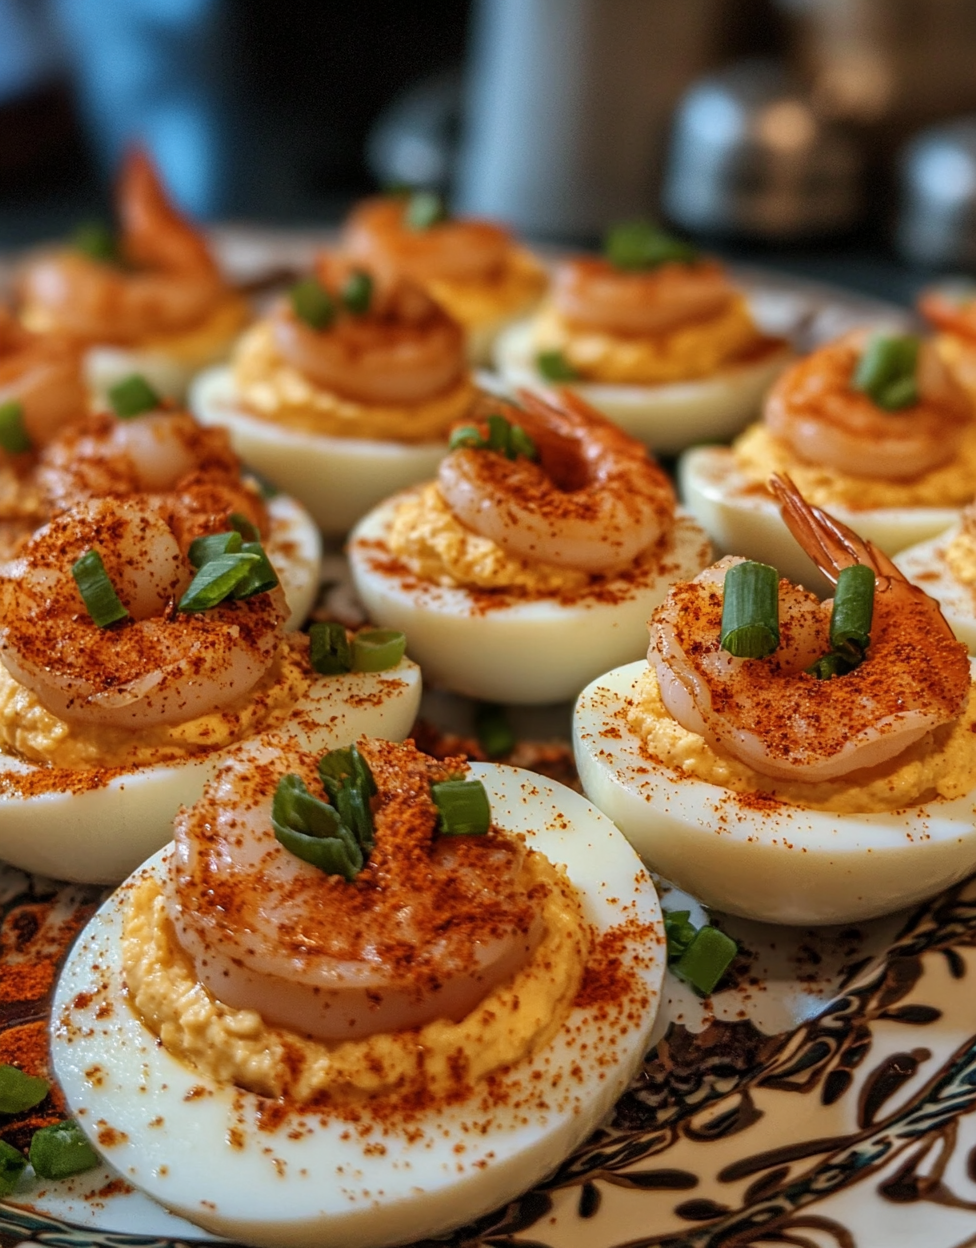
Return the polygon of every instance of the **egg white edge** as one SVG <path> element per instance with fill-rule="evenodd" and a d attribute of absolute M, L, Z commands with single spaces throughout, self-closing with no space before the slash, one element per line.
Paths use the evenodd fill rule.
<path fill-rule="evenodd" d="M 523 387 L 546 394 L 564 385 L 660 454 L 674 454 L 697 442 L 734 436 L 758 412 L 763 396 L 794 355 L 790 345 L 754 364 L 729 365 L 710 378 L 650 385 L 583 382 L 553 383 L 540 375 L 532 356 L 532 320 L 513 325 L 498 337 L 495 353 L 496 367 L 511 387 Z"/>
<path fill-rule="evenodd" d="M 552 596 L 512 601 L 509 605 L 481 609 L 469 590 L 425 582 L 417 589 L 411 576 L 404 585 L 400 577 L 371 567 L 372 542 L 385 540 L 400 497 L 391 498 L 364 517 L 350 534 L 348 557 L 357 593 L 375 623 L 406 632 L 408 653 L 420 662 L 428 682 L 471 697 L 516 704 L 542 704 L 570 700 L 598 673 L 647 651 L 647 619 L 675 581 L 692 577 L 712 560 L 707 536 L 684 510 L 677 513 L 673 542 L 665 557 L 668 571 L 631 587 L 628 597 L 615 603 L 601 602 L 595 594 L 575 603 L 562 603 Z"/>
<path fill-rule="evenodd" d="M 310 614 L 318 593 L 323 549 L 321 535 L 311 515 L 298 501 L 285 494 L 277 494 L 265 500 L 271 525 L 265 549 L 278 575 L 289 609 L 289 616 L 285 623 L 285 631 L 296 631 Z"/>
<path fill-rule="evenodd" d="M 183 761 L 136 767 L 75 793 L 54 788 L 36 795 L 0 794 L 0 857 L 10 865 L 34 873 L 81 883 L 115 884 L 120 881 L 171 838 L 173 818 L 180 806 L 194 803 L 228 751 L 220 750 Z M 353 673 L 319 677 L 294 707 L 297 716 L 274 728 L 275 733 L 296 738 L 303 747 L 323 751 L 345 745 L 365 733 L 402 741 L 409 733 L 419 709 L 422 686 L 420 667 L 405 657 L 396 668 L 376 673 Z M 46 767 L 0 753 L 0 777 L 16 785 L 16 776 L 43 773 Z M 317 724 L 314 732 L 306 731 L 306 716 Z M 58 784 L 58 771 L 52 771 L 52 784 Z"/>
<path fill-rule="evenodd" d="M 620 709 L 635 698 L 636 682 L 647 666 L 643 660 L 608 672 L 582 691 L 573 717 L 574 754 L 585 793 L 620 827 L 650 868 L 716 909 L 767 922 L 796 925 L 856 922 L 912 905 L 965 877 L 976 867 L 976 793 L 900 811 L 858 814 L 806 810 L 782 804 L 759 815 L 725 788 L 680 775 L 648 755 Z M 823 889 L 812 888 L 822 872 Z"/>
<path fill-rule="evenodd" d="M 431 477 L 447 450 L 447 442 L 439 440 L 411 443 L 358 438 L 342 438 L 296 430 L 252 415 L 241 408 L 230 366 L 218 366 L 201 372 L 190 387 L 189 407 L 202 424 L 227 428 L 237 453 L 253 470 L 300 501 L 327 535 L 343 535 L 368 510 L 390 494 Z"/>
<path fill-rule="evenodd" d="M 944 616 L 958 639 L 966 645 L 971 655 L 976 653 L 976 595 L 973 588 L 962 583 L 955 577 L 945 559 L 945 551 L 959 533 L 958 523 L 939 536 L 900 551 L 894 558 L 895 565 L 914 583 L 939 602 Z"/>
<path fill-rule="evenodd" d="M 487 1112 L 469 1104 L 440 1108 L 422 1140 L 409 1141 L 400 1133 L 360 1140 L 339 1121 L 316 1127 L 333 1151 L 331 1163 L 345 1167 L 343 1179 L 317 1172 L 283 1184 L 276 1170 L 279 1160 L 292 1175 L 315 1162 L 283 1130 L 269 1136 L 254 1130 L 259 1098 L 218 1084 L 172 1059 L 125 1004 L 117 933 L 121 919 L 120 893 L 115 894 L 77 942 L 59 981 L 51 1013 L 54 1067 L 74 1114 L 92 1138 L 108 1123 L 127 1136 L 107 1152 L 118 1172 L 179 1213 L 218 1233 L 268 1245 L 334 1245 L 342 1248 L 393 1243 L 438 1232 L 469 1220 L 524 1191 L 559 1164 L 605 1116 L 628 1085 L 645 1053 L 660 997 L 666 957 L 660 907 L 650 878 L 615 827 L 580 794 L 516 768 L 474 763 L 471 771 L 489 787 L 498 826 L 527 833 L 529 843 L 563 866 L 581 894 L 586 918 L 601 931 L 630 918 L 654 925 L 658 937 L 653 953 L 645 946 L 638 981 L 652 1003 L 641 1023 L 615 1039 L 619 1060 L 612 1071 L 603 1068 L 599 1042 L 584 1051 L 566 1038 L 587 1013 L 577 1006 L 556 1039 L 517 1068 L 520 1083 L 539 1071 L 544 1084 L 554 1070 L 584 1067 L 576 1082 L 563 1080 L 564 1101 L 545 1112 L 536 1106 L 517 1123 L 496 1106 Z M 175 1149 L 164 1131 L 147 1125 L 161 1111 L 152 1098 L 161 1083 L 179 1101 L 191 1099 L 196 1128 Z M 97 989 L 104 979 L 115 1007 L 110 1019 L 96 1017 L 101 996 L 78 1006 L 79 994 Z M 227 1129 L 244 1121 L 248 1145 L 238 1152 L 228 1145 Z M 267 1216 L 267 1190 L 281 1186 L 282 1216 Z M 382 1158 L 367 1156 L 369 1143 L 381 1138 L 387 1149 Z M 383 1187 L 382 1199 L 362 1197 L 362 1186 Z M 186 1183 L 191 1193 L 175 1202 L 170 1190 Z M 434 1154 L 433 1173 L 418 1181 L 419 1171 Z M 231 1155 L 227 1171 L 216 1172 L 215 1158 Z M 142 869 L 157 870 L 165 849 Z M 584 1107 L 576 1101 L 580 1087 L 587 1089 Z M 213 1201 L 215 1209 L 199 1209 L 202 1200 Z M 58 1025 L 67 1010 L 71 1026 Z"/>

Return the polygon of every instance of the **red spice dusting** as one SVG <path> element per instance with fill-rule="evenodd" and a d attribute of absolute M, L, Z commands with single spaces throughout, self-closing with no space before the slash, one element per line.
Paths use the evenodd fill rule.
<path fill-rule="evenodd" d="M 125 1132 L 102 1121 L 97 1124 L 99 1128 L 97 1134 L 97 1138 L 100 1145 L 105 1148 L 109 1148 L 117 1146 L 127 1142 L 129 1138 Z"/>

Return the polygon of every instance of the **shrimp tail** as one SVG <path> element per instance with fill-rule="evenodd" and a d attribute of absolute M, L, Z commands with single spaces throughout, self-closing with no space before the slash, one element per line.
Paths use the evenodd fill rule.
<path fill-rule="evenodd" d="M 119 206 L 126 258 L 136 266 L 159 267 L 181 271 L 216 272 L 216 266 L 205 241 L 176 208 L 169 198 L 152 159 L 144 148 L 135 145 L 127 153 L 123 161 L 117 187 L 117 202 Z"/>

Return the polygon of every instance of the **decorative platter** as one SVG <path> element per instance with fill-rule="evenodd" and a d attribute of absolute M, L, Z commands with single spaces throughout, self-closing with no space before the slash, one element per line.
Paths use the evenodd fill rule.
<path fill-rule="evenodd" d="M 976 997 L 969 976 L 976 975 L 976 886 L 974 879 L 911 912 L 845 928 L 778 928 L 713 915 L 739 944 L 739 955 L 716 991 L 704 1000 L 669 974 L 652 1046 L 636 1079 L 606 1124 L 544 1182 L 500 1210 L 435 1242 L 452 1248 L 760 1248 L 975 1248 L 976 1231 Z M 0 1062 L 26 1063 L 45 1052 L 49 1001 L 58 964 L 102 892 L 32 877 L 0 865 Z M 106 1168 L 54 1184 L 28 1179 L 0 1204 L 0 1248 L 51 1244 L 57 1248 L 169 1248 L 206 1237 L 129 1187 L 122 1176 Z M 771 329 L 790 330 L 809 346 L 864 321 L 905 322 L 904 311 L 822 286 L 752 271 L 744 276 L 761 317 Z M 245 281 L 273 264 L 298 267 L 322 238 L 237 229 L 221 231 L 217 241 L 231 266 Z M 517 734 L 534 740 L 567 736 L 568 714 L 548 709 L 515 716 Z M 60 1116 L 57 1089 L 30 1116 L 0 1121 L 0 1137 L 22 1145 L 33 1127 Z M 425 700 L 424 715 L 445 728 L 466 730 L 471 707 L 436 694 Z M 664 890 L 666 907 L 698 909 L 692 899 Z"/>

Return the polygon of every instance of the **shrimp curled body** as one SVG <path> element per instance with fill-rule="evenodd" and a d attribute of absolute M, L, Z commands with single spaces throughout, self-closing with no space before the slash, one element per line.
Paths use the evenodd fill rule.
<path fill-rule="evenodd" d="M 799 458 L 854 475 L 896 480 L 914 478 L 953 459 L 974 416 L 971 400 L 945 367 L 932 343 L 924 342 L 919 350 L 918 376 L 919 401 L 896 413 L 883 410 L 868 395 L 852 389 L 852 379 L 867 338 L 857 331 L 816 350 L 782 374 L 767 399 L 763 420 L 772 434 L 786 443 Z"/>
<path fill-rule="evenodd" d="M 222 604 L 208 611 L 176 612 L 174 604 L 192 579 L 192 569 L 159 501 L 145 495 L 126 498 L 92 500 L 56 517 L 36 533 L 0 582 L 0 659 L 16 681 L 33 692 L 45 708 L 62 719 L 106 727 L 139 729 L 186 721 L 219 709 L 246 695 L 272 665 L 280 640 L 283 615 L 280 590 Z M 74 563 L 91 549 L 99 552 L 110 581 L 130 617 L 108 628 L 99 627 L 90 616 L 71 573 Z"/>
<path fill-rule="evenodd" d="M 512 421 L 522 426 L 534 440 L 539 452 L 539 463 L 522 457 L 512 462 L 499 453 L 468 448 L 456 449 L 441 461 L 438 477 L 439 489 L 455 518 L 516 557 L 604 575 L 624 569 L 671 530 L 676 500 L 666 476 L 641 445 L 569 391 L 561 391 L 556 405 L 524 391 L 519 397 L 524 409 L 511 412 Z"/>
<path fill-rule="evenodd" d="M 64 426 L 84 414 L 87 404 L 87 396 L 82 378 L 80 352 L 71 341 L 59 335 L 35 335 L 22 328 L 5 309 L 0 308 L 0 407 L 15 401 L 22 410 L 25 431 L 34 447 L 45 444 Z"/>
<path fill-rule="evenodd" d="M 724 559 L 688 583 L 677 585 L 653 615 L 648 659 L 657 673 L 665 706 L 680 724 L 759 772 L 775 778 L 817 782 L 843 777 L 856 770 L 888 762 L 932 730 L 960 715 L 970 690 L 970 668 L 964 645 L 955 640 L 935 601 L 907 580 L 882 553 L 821 510 L 807 505 L 789 483 L 773 478 L 788 527 L 832 583 L 843 567 L 860 562 L 875 570 L 876 586 L 871 637 L 865 660 L 849 674 L 821 681 L 804 669 L 829 650 L 830 601 L 824 602 L 784 579 L 779 584 L 781 642 L 776 652 L 764 659 L 737 659 L 721 648 L 722 583 L 734 559 Z"/>

